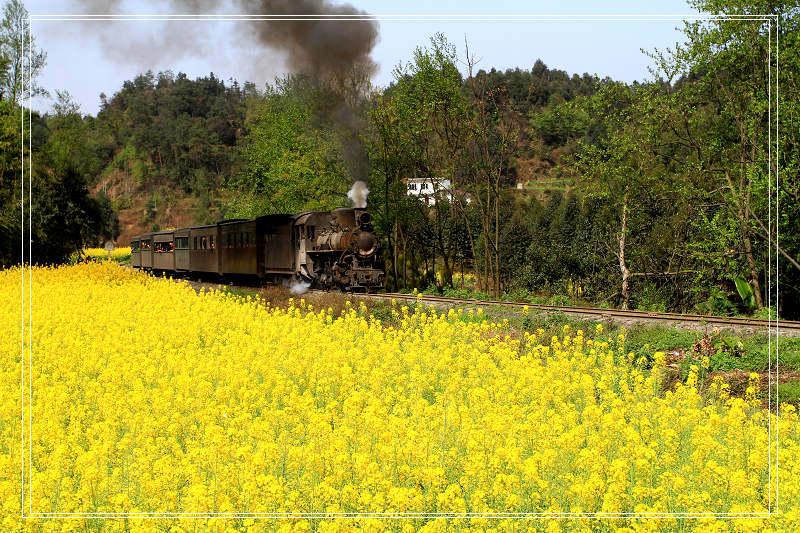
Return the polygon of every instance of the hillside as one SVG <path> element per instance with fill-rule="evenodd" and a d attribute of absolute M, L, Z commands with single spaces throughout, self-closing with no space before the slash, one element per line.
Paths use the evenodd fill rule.
<path fill-rule="evenodd" d="M 102 108 L 96 117 L 85 117 L 97 173 L 89 178 L 92 193 L 104 192 L 110 199 L 119 219 L 120 231 L 115 240 L 118 246 L 127 245 L 131 236 L 142 232 L 212 222 L 222 216 L 220 202 L 225 190 L 246 163 L 241 152 L 256 113 L 266 96 L 248 82 L 241 86 L 231 79 L 226 83 L 212 75 L 194 80 L 168 71 L 155 74 L 148 72 L 124 83 L 122 88 L 111 97 L 102 96 Z M 517 69 L 481 71 L 476 76 L 484 80 L 486 92 L 502 91 L 512 103 L 515 119 L 523 128 L 518 143 L 519 156 L 511 163 L 517 181 L 541 200 L 546 200 L 552 191 L 565 192 L 569 186 L 553 167 L 559 162 L 560 139 L 548 137 L 549 143 L 544 141 L 533 122 L 542 112 L 561 103 L 593 94 L 598 80 L 587 74 L 570 76 L 562 70 L 550 69 L 538 59 L 530 70 Z M 467 93 L 471 88 L 465 79 L 461 90 Z"/>

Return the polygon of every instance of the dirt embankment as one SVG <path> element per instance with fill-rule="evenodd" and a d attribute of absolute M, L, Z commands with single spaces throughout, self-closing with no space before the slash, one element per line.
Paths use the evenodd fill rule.
<path fill-rule="evenodd" d="M 119 221 L 120 233 L 114 244 L 119 247 L 129 245 L 131 238 L 135 235 L 152 231 L 193 226 L 198 203 L 197 199 L 186 195 L 181 191 L 175 190 L 165 185 L 137 185 L 130 175 L 115 168 L 108 175 L 103 177 L 91 191 L 94 195 L 103 190 L 117 210 Z"/>

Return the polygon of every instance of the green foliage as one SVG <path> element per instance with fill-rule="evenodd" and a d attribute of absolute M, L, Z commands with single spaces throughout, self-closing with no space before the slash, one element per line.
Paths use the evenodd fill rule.
<path fill-rule="evenodd" d="M 553 146 L 564 145 L 569 141 L 586 135 L 590 124 L 590 118 L 586 110 L 572 103 L 566 103 L 546 108 L 533 116 L 531 124 L 535 132 L 549 145 Z"/>
<path fill-rule="evenodd" d="M 243 88 L 234 82 L 227 86 L 212 73 L 205 77 L 190 81 L 185 74 L 167 71 L 156 74 L 148 72 L 124 83 L 122 88 L 109 99 L 103 96 L 101 109 L 96 118 L 86 122 L 90 129 L 89 144 L 106 176 L 116 169 L 136 187 L 147 187 L 152 184 L 166 184 L 187 194 L 197 194 L 217 189 L 235 169 L 237 162 L 236 145 L 244 124 L 247 98 L 256 92 L 250 83 Z"/>
<path fill-rule="evenodd" d="M 690 350 L 698 337 L 698 333 L 693 331 L 683 330 L 661 326 L 635 326 L 628 331 L 625 343 L 627 350 L 634 352 L 638 356 L 645 355 L 649 352 L 659 351 L 682 350 Z"/>
<path fill-rule="evenodd" d="M 718 286 L 713 286 L 708 288 L 708 298 L 703 302 L 698 303 L 695 308 L 702 314 L 708 314 L 720 316 L 727 316 L 735 313 L 736 309 L 730 297 L 732 293 Z"/>
<path fill-rule="evenodd" d="M 734 279 L 737 291 L 742 300 L 748 308 L 752 309 L 756 307 L 756 298 L 752 286 L 747 281 L 742 278 L 737 276 Z"/>
<path fill-rule="evenodd" d="M 32 180 L 32 262 L 40 264 L 64 263 L 74 252 L 118 233 L 118 221 L 105 194 L 96 199 L 90 195 L 88 189 L 88 177 L 95 168 L 93 159 L 86 142 L 87 137 L 86 128 L 77 108 L 67 92 L 58 92 L 58 98 L 54 106 L 53 114 L 45 116 L 45 122 L 50 134 L 36 155 Z"/>
<path fill-rule="evenodd" d="M 783 403 L 789 403 L 797 405 L 800 404 L 800 381 L 795 380 L 783 383 L 780 383 L 777 388 L 777 396 L 776 401 Z"/>
<path fill-rule="evenodd" d="M 342 206 L 346 201 L 346 193 L 350 185 L 342 156 L 334 142 L 331 124 L 319 123 L 312 107 L 313 96 L 307 92 L 312 89 L 300 80 L 289 80 L 268 91 L 264 99 L 255 107 L 247 124 L 249 131 L 241 150 L 244 161 L 244 169 L 240 177 L 230 186 L 226 206 L 226 215 L 233 217 L 251 217 L 271 213 L 293 213 L 308 210 L 327 210 Z M 316 89 L 320 98 L 326 98 L 323 89 Z"/>
<path fill-rule="evenodd" d="M 36 47 L 36 39 L 31 33 L 29 13 L 19 0 L 7 0 L 3 7 L 3 17 L 0 23 L 0 99 L 19 105 L 23 97 L 23 84 L 27 92 L 24 96 L 46 95 L 47 91 L 40 86 L 38 78 L 46 63 L 46 53 Z"/>
<path fill-rule="evenodd" d="M 670 302 L 668 296 L 669 296 L 663 288 L 656 283 L 650 282 L 643 282 L 638 286 L 636 291 L 635 308 L 641 310 L 660 312 L 667 312 Z"/>
<path fill-rule="evenodd" d="M 0 100 L 0 181 L 0 226 L 0 268 L 19 262 L 22 254 L 20 239 L 21 223 L 20 200 L 20 185 L 19 174 L 21 163 L 18 149 L 20 142 L 19 132 L 20 116 L 20 110 L 8 102 Z"/>
<path fill-rule="evenodd" d="M 386 240 L 384 247 L 388 282 L 395 286 L 441 284 L 432 270 L 438 256 L 443 265 L 441 285 L 452 285 L 452 275 L 456 261 L 463 262 L 472 255 L 469 219 L 459 201 L 452 203 L 441 198 L 430 208 L 420 201 L 406 196 L 405 178 L 447 179 L 454 185 L 469 165 L 465 161 L 470 136 L 468 131 L 471 112 L 462 90 L 462 77 L 457 67 L 455 49 L 440 33 L 431 38 L 430 47 L 416 47 L 412 61 L 397 66 L 394 71 L 395 82 L 375 99 L 369 113 L 372 136 L 369 146 L 372 165 L 370 206 L 375 217 L 377 227 Z"/>

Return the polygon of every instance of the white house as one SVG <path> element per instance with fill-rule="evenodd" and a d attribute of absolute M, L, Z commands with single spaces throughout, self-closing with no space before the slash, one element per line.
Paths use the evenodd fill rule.
<path fill-rule="evenodd" d="M 437 198 L 443 198 L 449 201 L 452 199 L 450 180 L 441 178 L 408 178 L 401 180 L 406 184 L 408 196 L 416 196 L 429 205 L 435 205 Z"/>

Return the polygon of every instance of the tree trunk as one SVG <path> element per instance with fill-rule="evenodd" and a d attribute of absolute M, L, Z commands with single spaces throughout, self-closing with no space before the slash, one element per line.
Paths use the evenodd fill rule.
<path fill-rule="evenodd" d="M 763 301 L 760 287 L 758 270 L 753 256 L 752 245 L 747 229 L 745 220 L 742 220 L 742 234 L 749 271 L 758 310 L 759 309 L 763 308 Z"/>
<path fill-rule="evenodd" d="M 493 247 L 495 258 L 495 288 L 494 295 L 496 299 L 499 299 L 500 293 L 500 273 L 499 250 L 499 199 L 500 201 L 499 192 L 499 179 L 495 179 L 495 238 Z"/>
<path fill-rule="evenodd" d="M 393 242 L 390 246 L 392 251 L 392 269 L 393 273 L 394 287 L 395 292 L 399 288 L 398 269 L 397 265 L 398 257 L 398 224 L 396 216 L 395 218 L 393 228 Z"/>
<path fill-rule="evenodd" d="M 619 262 L 622 279 L 622 286 L 621 291 L 623 299 L 621 309 L 625 310 L 629 309 L 630 289 L 630 272 L 625 263 L 625 248 L 627 228 L 627 215 L 629 195 L 626 191 L 623 201 L 622 209 L 621 232 L 619 238 Z"/>

